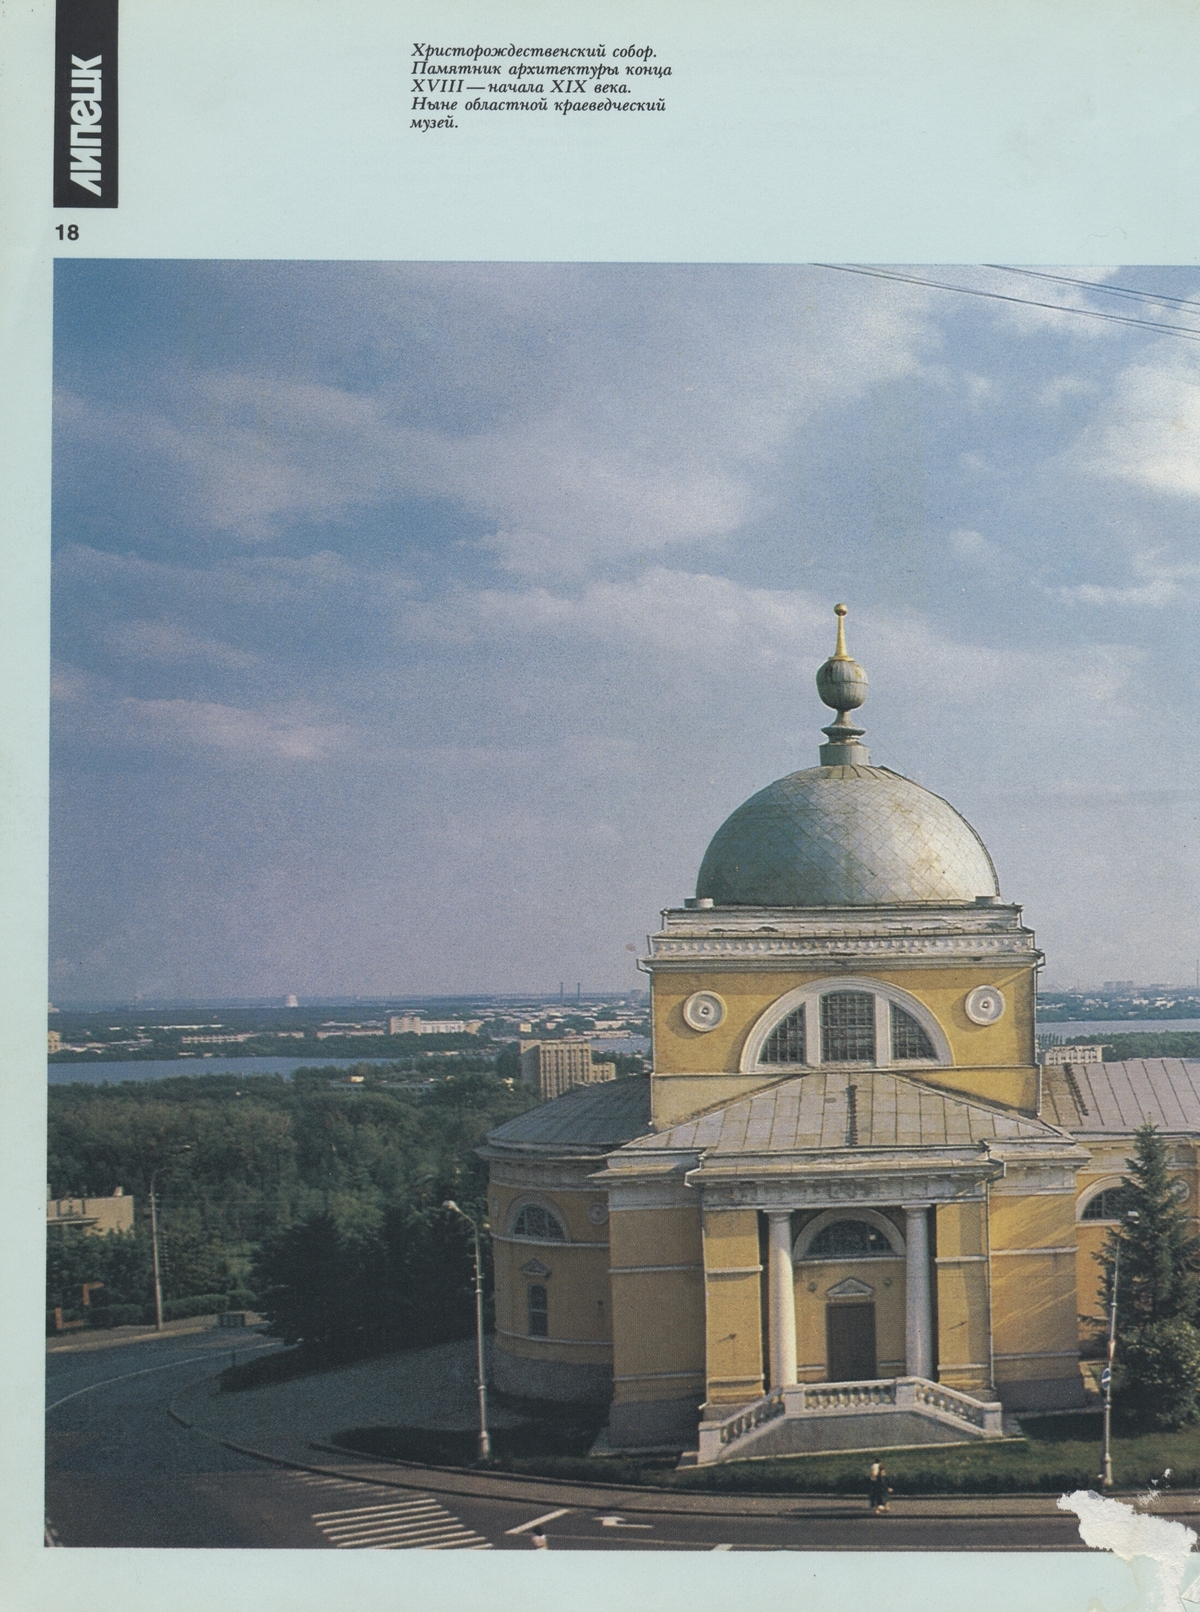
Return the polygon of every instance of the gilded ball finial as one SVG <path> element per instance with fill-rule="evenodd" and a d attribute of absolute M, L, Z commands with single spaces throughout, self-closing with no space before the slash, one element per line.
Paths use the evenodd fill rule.
<path fill-rule="evenodd" d="M 860 707 L 866 700 L 868 681 L 865 671 L 848 653 L 845 640 L 845 620 L 848 610 L 843 602 L 835 606 L 837 621 L 837 639 L 834 653 L 821 667 L 816 675 L 818 692 L 823 703 L 840 714 Z"/>

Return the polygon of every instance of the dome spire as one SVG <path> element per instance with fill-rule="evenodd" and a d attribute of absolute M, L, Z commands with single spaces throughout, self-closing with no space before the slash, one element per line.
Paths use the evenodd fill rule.
<path fill-rule="evenodd" d="M 823 702 L 837 713 L 836 722 L 821 730 L 830 741 L 819 748 L 821 766 L 870 765 L 868 749 L 858 742 L 866 732 L 846 721 L 847 713 L 862 706 L 866 698 L 868 683 L 865 671 L 849 654 L 846 647 L 844 623 L 848 608 L 843 602 L 834 606 L 838 622 L 835 653 L 821 666 L 816 675 L 818 693 Z"/>

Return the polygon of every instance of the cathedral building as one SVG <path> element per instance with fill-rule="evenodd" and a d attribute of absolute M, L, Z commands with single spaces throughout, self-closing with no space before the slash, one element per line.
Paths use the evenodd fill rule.
<path fill-rule="evenodd" d="M 666 912 L 642 964 L 651 981 L 652 1073 L 575 1089 L 493 1130 L 486 1142 L 496 1287 L 495 1386 L 523 1397 L 610 1401 L 607 1448 L 696 1447 L 700 1459 L 990 1436 L 1000 1431 L 1002 1410 L 1071 1408 L 1085 1400 L 1080 1344 L 1100 1306 L 1097 1261 L 1134 1130 L 1148 1117 L 1167 1135 L 1179 1196 L 1197 1207 L 1200 1062 L 1038 1066 L 1035 1050 L 1037 947 L 1019 906 L 1005 900 L 982 838 L 947 801 L 872 760 L 850 716 L 866 701 L 867 677 L 846 648 L 841 604 L 835 652 L 816 674 L 819 696 L 836 713 L 814 767 L 790 774 L 750 797 L 718 830 L 701 862 L 695 897 Z"/>

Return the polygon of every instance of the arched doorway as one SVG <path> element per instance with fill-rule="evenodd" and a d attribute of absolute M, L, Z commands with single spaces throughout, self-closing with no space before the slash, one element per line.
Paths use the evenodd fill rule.
<path fill-rule="evenodd" d="M 878 1212 L 849 1208 L 817 1214 L 802 1229 L 794 1247 L 797 1297 L 798 1375 L 802 1380 L 859 1381 L 904 1373 L 905 1323 L 904 1242 L 898 1227 Z"/>

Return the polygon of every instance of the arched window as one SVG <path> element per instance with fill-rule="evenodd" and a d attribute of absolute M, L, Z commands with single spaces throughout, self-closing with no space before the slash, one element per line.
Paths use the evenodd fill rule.
<path fill-rule="evenodd" d="M 512 1223 L 512 1236 L 540 1242 L 563 1242 L 567 1241 L 565 1229 L 557 1217 L 541 1204 L 527 1203 L 519 1211 Z"/>
<path fill-rule="evenodd" d="M 805 1010 L 802 1006 L 782 1020 L 766 1039 L 759 1057 L 760 1064 L 805 1064 Z"/>
<path fill-rule="evenodd" d="M 875 999 L 870 993 L 844 991 L 831 993 L 821 997 L 822 1062 L 856 1062 L 875 1063 Z"/>
<path fill-rule="evenodd" d="M 904 1060 L 917 1060 L 934 1061 L 936 1056 L 932 1043 L 925 1029 L 907 1012 L 892 1001 L 890 1008 L 893 1061 Z"/>
<path fill-rule="evenodd" d="M 744 1072 L 813 1068 L 824 1064 L 911 1068 L 922 1065 L 953 1065 L 953 1056 L 947 1035 L 933 1012 L 911 993 L 880 979 L 844 975 L 815 980 L 786 992 L 761 1014 L 744 1041 L 738 1067 Z"/>
<path fill-rule="evenodd" d="M 1114 1221 L 1120 1220 L 1123 1212 L 1126 1188 L 1119 1186 L 1104 1189 L 1091 1198 L 1084 1208 L 1081 1219 L 1086 1220 Z"/>
<path fill-rule="evenodd" d="M 528 1285 L 527 1296 L 528 1334 L 532 1337 L 548 1337 L 548 1294 L 545 1285 L 538 1283 Z"/>
<path fill-rule="evenodd" d="M 835 1221 L 823 1227 L 809 1245 L 804 1257 L 808 1259 L 853 1259 L 891 1257 L 894 1252 L 888 1239 L 881 1230 L 861 1220 L 845 1219 Z"/>

